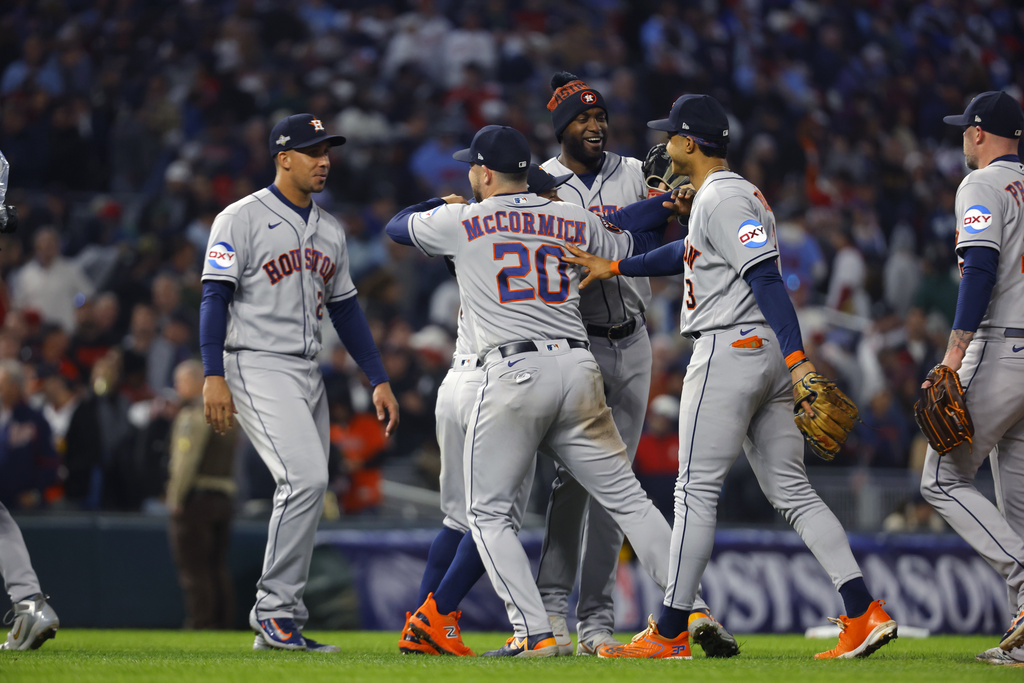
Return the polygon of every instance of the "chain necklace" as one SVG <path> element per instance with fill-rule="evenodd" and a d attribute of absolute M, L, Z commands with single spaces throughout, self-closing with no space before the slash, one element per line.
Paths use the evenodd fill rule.
<path fill-rule="evenodd" d="M 722 165 L 718 165 L 711 168 L 705 175 L 701 182 L 702 186 L 711 173 L 717 170 L 728 170 L 727 166 Z"/>

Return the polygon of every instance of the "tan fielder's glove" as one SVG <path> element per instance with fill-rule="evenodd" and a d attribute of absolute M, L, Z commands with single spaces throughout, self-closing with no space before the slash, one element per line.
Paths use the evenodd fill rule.
<path fill-rule="evenodd" d="M 826 461 L 832 461 L 851 432 L 859 414 L 856 406 L 838 387 L 833 381 L 814 371 L 807 374 L 794 385 L 795 409 L 795 423 L 816 455 Z M 813 417 L 804 410 L 802 404 L 806 400 L 814 413 Z"/>
<path fill-rule="evenodd" d="M 965 395 L 957 373 L 947 366 L 941 364 L 934 367 L 926 378 L 932 385 L 921 390 L 921 399 L 914 405 L 915 418 L 921 430 L 932 447 L 941 455 L 948 452 L 965 441 L 971 444 L 974 433 L 973 421 L 967 409 Z"/>

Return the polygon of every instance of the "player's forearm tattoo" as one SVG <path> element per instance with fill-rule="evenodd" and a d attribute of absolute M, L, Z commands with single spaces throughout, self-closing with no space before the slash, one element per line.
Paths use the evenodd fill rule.
<path fill-rule="evenodd" d="M 947 347 L 947 353 L 955 347 L 959 348 L 961 352 L 965 353 L 975 334 L 974 332 L 962 330 L 952 330 Z"/>

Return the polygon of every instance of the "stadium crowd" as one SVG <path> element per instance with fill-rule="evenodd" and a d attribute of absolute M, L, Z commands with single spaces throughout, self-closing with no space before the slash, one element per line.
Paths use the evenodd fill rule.
<path fill-rule="evenodd" d="M 436 487 L 438 460 L 432 409 L 452 348 L 459 295 L 443 263 L 393 246 L 381 229 L 400 206 L 453 192 L 469 195 L 464 165 L 450 159 L 483 124 L 506 123 L 527 134 L 538 162 L 559 152 L 546 109 L 551 74 L 564 68 L 600 91 L 609 105 L 610 150 L 640 158 L 663 137 L 644 127 L 684 92 L 708 92 L 731 113 L 730 165 L 764 190 L 778 220 L 783 276 L 798 309 L 810 355 L 821 372 L 836 378 L 860 407 L 863 421 L 833 466 L 885 468 L 912 476 L 924 452 L 911 411 L 920 381 L 944 351 L 957 295 L 953 195 L 965 172 L 959 132 L 941 123 L 978 92 L 1001 88 L 1020 100 L 1024 86 L 1024 10 L 1010 0 L 672 1 L 242 0 L 15 0 L 0 16 L 0 149 L 12 165 L 6 201 L 20 210 L 20 232 L 0 238 L 0 361 L 0 448 L 0 500 L 13 509 L 48 507 L 139 510 L 160 499 L 166 479 L 168 432 L 177 406 L 172 375 L 179 362 L 198 355 L 199 280 L 211 222 L 223 207 L 273 180 L 266 148 L 269 123 L 289 113 L 312 111 L 349 142 L 334 152 L 326 191 L 315 199 L 346 225 L 351 270 L 403 412 L 398 436 L 385 443 L 367 412 L 370 393 L 342 348 L 336 346 L 322 357 L 332 408 L 336 492 L 343 513 L 374 511 L 381 502 L 381 470 L 406 483 Z M 651 408 L 636 467 L 654 497 L 676 473 L 673 415 L 690 346 L 679 334 L 680 282 L 659 278 L 647 317 L 655 351 Z M 269 495 L 272 485 L 253 451 L 245 461 L 242 499 Z M 8 433 L 11 410 L 32 411 L 32 434 Z"/>

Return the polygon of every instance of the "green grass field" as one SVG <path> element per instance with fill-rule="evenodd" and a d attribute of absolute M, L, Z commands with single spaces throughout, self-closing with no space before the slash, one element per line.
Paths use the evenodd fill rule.
<path fill-rule="evenodd" d="M 691 676 L 693 681 L 741 681 L 745 683 L 801 683 L 805 681 L 843 682 L 946 681 L 1024 681 L 1024 669 L 978 664 L 973 655 L 995 644 L 998 636 L 976 637 L 939 636 L 926 639 L 898 639 L 865 660 L 813 661 L 813 653 L 833 647 L 835 641 L 809 640 L 799 636 L 740 636 L 742 655 L 729 660 L 706 659 L 697 647 L 692 661 L 617 661 L 575 657 L 519 660 L 409 656 L 397 653 L 397 633 L 367 632 L 310 632 L 318 640 L 341 646 L 342 654 L 328 655 L 299 652 L 253 652 L 251 633 L 64 629 L 37 651 L 0 653 L 0 679 L 3 683 L 76 681 L 104 683 L 163 681 L 297 682 L 301 683 L 398 680 L 455 683 L 470 681 L 585 680 L 589 683 L 676 680 Z M 465 642 L 477 652 L 501 646 L 507 634 L 465 634 Z"/>

